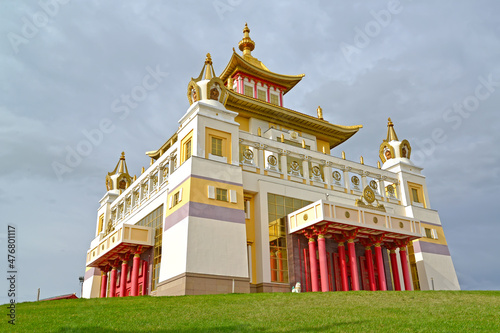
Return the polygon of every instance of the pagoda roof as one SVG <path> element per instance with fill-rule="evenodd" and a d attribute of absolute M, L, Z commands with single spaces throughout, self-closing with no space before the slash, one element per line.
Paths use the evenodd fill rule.
<path fill-rule="evenodd" d="M 241 115 L 247 117 L 253 117 L 274 123 L 278 123 L 297 130 L 314 135 L 320 139 L 329 142 L 330 148 L 333 148 L 344 142 L 356 133 L 363 125 L 345 126 L 332 124 L 325 120 L 302 113 L 276 105 L 250 97 L 228 90 L 229 95 L 226 104 L 227 108 L 237 112 Z"/>
<path fill-rule="evenodd" d="M 279 86 L 283 89 L 283 94 L 285 94 L 289 91 L 305 76 L 304 74 L 296 75 L 285 75 L 272 72 L 260 61 L 256 58 L 249 54 L 242 56 L 236 53 L 235 49 L 233 47 L 233 54 L 228 64 L 219 77 L 224 83 L 231 77 L 238 72 L 242 72 Z"/>

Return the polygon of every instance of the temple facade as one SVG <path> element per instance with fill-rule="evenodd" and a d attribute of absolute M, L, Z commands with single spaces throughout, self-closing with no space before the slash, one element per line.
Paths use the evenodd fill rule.
<path fill-rule="evenodd" d="M 285 75 L 274 73 L 252 55 L 255 45 L 245 24 L 243 39 L 239 43 L 240 54 L 234 50 L 229 63 L 218 77 L 214 70 L 209 53 L 199 76 L 188 83 L 187 96 L 190 106 L 180 119 L 177 131 L 157 150 L 146 152 L 152 163 L 137 177 L 129 174 L 123 152 L 114 170 L 106 176 L 106 192 L 100 201 L 94 238 L 87 252 L 83 297 L 118 297 L 142 295 L 179 295 L 263 292 L 288 292 L 299 282 L 303 291 L 393 290 L 456 290 L 460 288 L 437 210 L 432 209 L 422 168 L 412 162 L 410 141 L 399 140 L 390 118 L 385 133 L 381 133 L 378 151 L 380 161 L 377 166 L 365 165 L 362 156 L 358 162 L 348 160 L 339 146 L 363 127 L 336 125 L 325 120 L 320 106 L 314 116 L 285 108 L 284 97 L 305 75 Z"/>

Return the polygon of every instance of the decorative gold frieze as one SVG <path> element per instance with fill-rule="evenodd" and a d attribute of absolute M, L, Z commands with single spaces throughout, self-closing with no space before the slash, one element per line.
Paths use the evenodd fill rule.
<path fill-rule="evenodd" d="M 371 187 L 367 185 L 363 191 L 363 195 L 360 198 L 356 200 L 355 205 L 358 207 L 376 210 L 384 212 L 386 212 L 386 211 L 385 207 L 381 204 L 379 202 L 376 198 L 375 193 Z M 376 205 L 372 204 L 376 201 Z"/>

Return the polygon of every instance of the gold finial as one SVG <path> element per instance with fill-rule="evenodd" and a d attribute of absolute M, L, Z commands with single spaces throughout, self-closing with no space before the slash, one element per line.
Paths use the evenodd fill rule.
<path fill-rule="evenodd" d="M 322 109 L 320 106 L 318 106 L 317 111 L 317 115 L 320 120 L 323 120 L 323 116 Z"/>
<path fill-rule="evenodd" d="M 344 159 L 346 159 L 345 153 L 346 152 L 342 151 L 342 159 L 346 160 Z"/>
<path fill-rule="evenodd" d="M 306 144 L 304 138 L 302 141 L 302 148 L 306 148 Z"/>
<path fill-rule="evenodd" d="M 258 136 L 261 136 L 262 134 L 261 129 L 262 128 L 258 127 L 258 131 L 257 132 Z"/>
<path fill-rule="evenodd" d="M 210 53 L 207 53 L 206 57 L 205 64 L 209 64 L 212 65 L 212 61 Z"/>
<path fill-rule="evenodd" d="M 285 139 L 284 138 L 284 134 L 281 134 L 281 141 L 283 144 Z"/>
<path fill-rule="evenodd" d="M 123 160 L 125 160 L 125 153 L 123 152 L 122 151 L 120 159 Z"/>
<path fill-rule="evenodd" d="M 360 163 L 363 164 L 364 164 L 364 160 L 363 156 L 360 156 Z"/>
<path fill-rule="evenodd" d="M 133 181 L 135 182 L 137 180 L 137 176 L 135 175 L 134 174 Z"/>
<path fill-rule="evenodd" d="M 142 175 L 145 171 L 145 168 L 143 167 L 142 166 L 141 173 Z"/>
<path fill-rule="evenodd" d="M 390 116 L 388 119 L 388 130 L 386 142 L 394 141 L 399 141 L 395 131 L 393 121 L 392 123 Z"/>
<path fill-rule="evenodd" d="M 245 23 L 245 26 L 243 30 L 244 35 L 243 39 L 239 42 L 239 47 L 240 51 L 242 51 L 244 56 L 247 55 L 251 55 L 251 51 L 253 51 L 255 47 L 255 45 L 254 41 L 250 38 L 249 34 L 250 30 L 248 27 L 247 23 Z"/>
<path fill-rule="evenodd" d="M 204 78 L 205 80 L 209 80 L 213 78 L 214 76 L 214 71 L 212 67 L 212 61 L 210 53 L 207 53 L 205 62 L 204 71 L 205 69 Z"/>
<path fill-rule="evenodd" d="M 377 168 L 380 169 L 381 169 L 381 166 L 380 161 L 377 161 Z"/>
<path fill-rule="evenodd" d="M 154 164 L 154 160 L 152 157 L 150 160 L 150 166 Z"/>

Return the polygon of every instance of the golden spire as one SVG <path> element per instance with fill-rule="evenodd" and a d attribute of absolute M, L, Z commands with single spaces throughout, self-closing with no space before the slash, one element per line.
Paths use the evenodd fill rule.
<path fill-rule="evenodd" d="M 243 30 L 244 35 L 243 39 L 239 42 L 239 50 L 243 52 L 243 56 L 247 55 L 251 55 L 251 51 L 253 51 L 255 47 L 255 42 L 250 38 L 249 34 L 250 30 L 248 27 L 247 23 L 245 23 L 245 26 Z"/>
<path fill-rule="evenodd" d="M 207 53 L 205 63 L 205 70 L 204 79 L 209 80 L 215 76 L 213 74 L 212 61 L 210 53 Z"/>
<path fill-rule="evenodd" d="M 390 118 L 388 118 L 388 130 L 387 137 L 386 141 L 388 142 L 393 141 L 399 141 L 395 131 L 394 129 L 394 125 Z"/>
<path fill-rule="evenodd" d="M 192 81 L 199 82 L 197 81 L 205 80 L 209 80 L 215 77 L 216 77 L 215 72 L 212 65 L 212 61 L 210 53 L 207 53 L 205 62 L 198 78 L 192 78 Z M 198 96 L 199 100 L 200 96 Z"/>
<path fill-rule="evenodd" d="M 117 172 L 114 173 L 127 173 L 128 175 L 128 169 L 125 160 L 125 153 L 123 152 L 122 151 L 120 159 L 118 163 L 117 168 L 115 168 L 115 170 L 117 169 Z"/>

